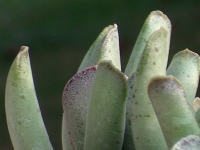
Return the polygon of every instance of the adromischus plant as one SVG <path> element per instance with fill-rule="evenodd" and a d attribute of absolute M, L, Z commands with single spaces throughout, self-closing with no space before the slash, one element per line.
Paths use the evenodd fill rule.
<path fill-rule="evenodd" d="M 200 150 L 200 128 L 199 130 L 200 119 L 199 98 L 195 98 L 199 80 L 200 68 L 200 59 L 197 54 L 187 49 L 176 54 L 167 69 L 167 65 L 171 30 L 171 24 L 166 15 L 159 11 L 153 11 L 146 20 L 139 35 L 124 73 L 121 72 L 119 45 L 119 38 L 116 24 L 108 26 L 103 30 L 90 48 L 83 60 L 77 72 L 67 83 L 64 89 L 62 102 L 64 111 L 62 125 L 62 140 L 63 150 L 135 150 L 190 150 Z M 7 122 L 11 140 L 15 150 L 49 150 L 53 149 L 43 122 L 35 91 L 30 64 L 28 51 L 28 47 L 22 46 L 10 69 L 6 83 L 5 102 Z"/>

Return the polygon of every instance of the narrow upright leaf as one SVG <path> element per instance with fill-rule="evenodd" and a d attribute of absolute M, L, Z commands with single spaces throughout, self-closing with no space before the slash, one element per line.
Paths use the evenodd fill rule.
<path fill-rule="evenodd" d="M 88 51 L 83 60 L 78 70 L 78 71 L 82 70 L 87 67 L 93 66 L 98 64 L 100 60 L 111 60 L 114 66 L 120 70 L 121 70 L 120 56 L 119 45 L 119 39 L 117 26 L 115 23 L 114 25 L 110 25 L 103 30 L 97 38 L 93 44 Z"/>
<path fill-rule="evenodd" d="M 84 150 L 121 150 L 124 136 L 125 124 L 125 108 L 126 86 L 126 78 L 123 73 L 122 73 L 116 68 L 112 65 L 110 61 L 100 61 L 93 82 L 91 94 L 90 99 L 90 103 L 87 115 L 86 132 L 85 137 L 85 141 Z"/>
<path fill-rule="evenodd" d="M 88 67 L 92 66 L 97 65 L 100 60 L 111 60 L 115 66 L 119 69 L 121 69 L 120 59 L 119 44 L 119 40 L 117 26 L 115 23 L 114 25 L 110 25 L 103 30 L 97 38 L 93 44 L 88 51 L 83 60 L 78 70 L 79 71 L 81 71 Z M 64 125 L 63 123 L 62 128 L 62 135 L 64 135 L 67 133 L 63 133 L 65 129 Z M 63 142 L 65 141 L 65 137 L 67 136 L 63 136 Z M 83 138 L 83 136 L 79 136 L 77 139 Z M 87 108 L 87 107 L 83 109 L 85 110 L 85 113 Z M 85 119 L 85 117 L 84 116 L 81 120 Z M 82 94 L 84 94 L 84 89 Z M 83 113 L 82 115 L 87 115 Z M 67 138 L 66 140 L 65 144 L 67 142 Z M 79 147 L 79 148 L 83 146 L 83 145 Z M 84 102 L 86 101 L 84 100 L 83 100 Z M 76 134 L 77 136 L 79 135 L 77 134 Z M 62 122 L 64 123 L 64 121 Z M 71 134 L 70 136 L 72 136 Z"/>
<path fill-rule="evenodd" d="M 10 135 L 13 146 L 15 150 L 40 150 L 38 149 L 47 150 L 51 150 L 53 149 L 49 140 L 49 138 L 45 128 L 38 103 L 34 86 L 32 75 L 28 51 L 28 47 L 22 46 L 9 71 L 7 79 L 5 95 L 5 106 L 7 122 Z"/>
<path fill-rule="evenodd" d="M 149 38 L 154 32 L 158 31 L 161 27 L 165 29 L 167 32 L 168 33 L 166 39 L 167 39 L 166 42 L 167 49 L 169 49 L 170 40 L 171 30 L 171 25 L 170 21 L 167 16 L 160 11 L 154 11 L 150 13 L 150 14 L 144 23 L 144 24 L 141 30 L 134 47 L 125 70 L 125 74 L 129 77 L 132 73 L 136 71 L 138 64 L 139 63 L 142 56 L 142 54 L 146 46 L 146 44 Z"/>
<path fill-rule="evenodd" d="M 70 146 L 72 150 L 83 150 L 84 146 L 85 128 L 87 112 L 89 104 L 89 98 L 91 93 L 91 89 L 92 83 L 96 70 L 97 66 L 93 66 L 81 71 L 76 74 L 69 80 L 64 89 L 63 94 L 63 98 L 62 96 L 63 102 L 64 116 L 63 121 L 65 121 L 66 127 L 66 129 L 63 126 L 63 132 L 66 130 L 68 133 L 64 133 L 62 134 L 66 136 L 68 135 L 68 138 L 66 138 L 65 138 L 67 143 L 69 138 L 71 146 L 70 144 Z"/>
<path fill-rule="evenodd" d="M 147 93 L 147 86 L 150 79 L 151 78 L 156 75 L 166 75 L 166 68 L 168 56 L 168 32 L 164 28 L 160 28 L 160 29 L 152 34 L 148 40 L 137 68 L 137 71 L 128 79 L 128 83 L 133 83 L 128 85 L 128 95 L 127 99 L 131 99 L 131 121 L 132 131 L 135 147 L 137 149 L 151 150 L 155 150 L 159 149 L 166 150 L 168 149 L 161 129 L 154 110 Z"/>

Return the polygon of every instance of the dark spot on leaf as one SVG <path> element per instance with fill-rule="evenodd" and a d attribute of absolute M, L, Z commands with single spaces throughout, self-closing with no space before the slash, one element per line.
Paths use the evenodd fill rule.
<path fill-rule="evenodd" d="M 19 96 L 23 99 L 25 99 L 25 96 L 23 95 Z"/>
<path fill-rule="evenodd" d="M 131 125 L 131 120 L 128 120 L 128 124 Z"/>

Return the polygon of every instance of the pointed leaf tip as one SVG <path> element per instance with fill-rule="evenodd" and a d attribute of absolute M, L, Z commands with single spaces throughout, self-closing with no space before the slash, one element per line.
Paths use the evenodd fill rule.
<path fill-rule="evenodd" d="M 86 54 L 78 70 L 82 70 L 87 67 L 95 65 L 97 65 L 100 60 L 112 60 L 113 64 L 119 69 L 121 69 L 120 57 L 119 46 L 119 39 L 117 26 L 115 23 L 114 25 L 110 25 L 103 30 L 94 42 Z"/>
<path fill-rule="evenodd" d="M 53 149 L 50 142 L 41 114 L 36 94 L 33 80 L 31 68 L 28 51 L 28 47 L 22 46 L 18 54 L 13 62 L 8 74 L 6 85 L 5 96 L 5 104 L 6 116 L 9 132 L 14 149 L 36 149 L 51 150 Z"/>
<path fill-rule="evenodd" d="M 141 30 L 138 37 L 133 49 L 127 65 L 125 70 L 125 74 L 130 77 L 132 73 L 136 71 L 138 65 L 141 58 L 146 45 L 146 42 L 150 37 L 153 33 L 157 32 L 160 28 L 164 28 L 165 29 L 167 33 L 167 37 L 165 39 L 166 43 L 164 48 L 169 49 L 170 40 L 171 30 L 171 23 L 167 16 L 160 11 L 152 11 L 145 21 Z"/>

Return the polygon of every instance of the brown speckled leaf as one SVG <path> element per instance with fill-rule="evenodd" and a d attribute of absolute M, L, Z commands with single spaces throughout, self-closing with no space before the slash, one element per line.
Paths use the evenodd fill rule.
<path fill-rule="evenodd" d="M 63 100 L 63 107 L 65 115 L 65 123 L 67 128 L 68 134 L 70 140 L 71 146 L 72 149 L 76 149 L 80 150 L 83 149 L 84 139 L 85 130 L 85 126 L 87 110 L 89 103 L 89 98 L 91 91 L 91 86 L 96 70 L 97 66 L 92 66 L 81 71 L 76 74 L 69 80 L 64 89 L 62 98 Z"/>

